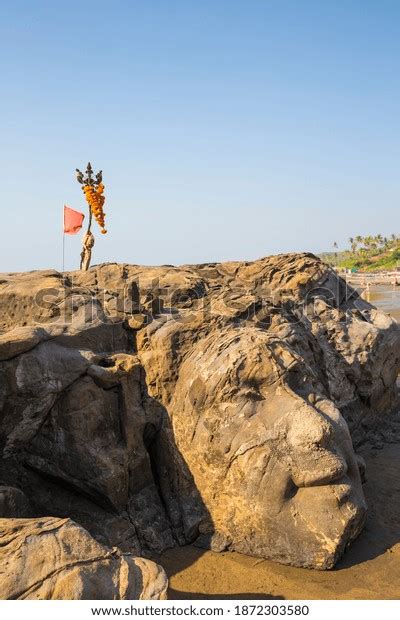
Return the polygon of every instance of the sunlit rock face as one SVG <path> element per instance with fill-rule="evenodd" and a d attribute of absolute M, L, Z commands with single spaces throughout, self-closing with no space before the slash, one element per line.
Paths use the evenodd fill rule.
<path fill-rule="evenodd" d="M 120 553 L 117 549 L 108 550 L 93 539 L 88 532 L 68 519 L 62 519 L 49 517 L 38 519 L 0 519 L 0 558 L 3 569 L 0 573 L 0 586 L 1 598 L 15 600 L 163 600 L 166 596 L 168 582 L 164 570 L 154 562 Z"/>
<path fill-rule="evenodd" d="M 100 265 L 85 273 L 34 272 L 29 274 L 2 274 L 0 285 L 2 333 L 0 337 L 0 448 L 0 483 L 24 490 L 34 516 L 70 517 L 88 529 L 99 542 L 141 555 L 158 552 L 174 545 L 192 543 L 218 550 L 235 550 L 291 565 L 330 569 L 362 528 L 366 511 L 355 448 L 389 414 L 395 400 L 400 351 L 399 325 L 369 305 L 312 254 L 272 256 L 259 261 L 156 268 L 114 264 Z"/>
<path fill-rule="evenodd" d="M 286 373 L 294 372 L 301 376 L 301 363 L 291 349 L 254 330 L 244 328 L 237 333 L 229 328 L 220 333 L 219 339 L 209 337 L 199 343 L 181 365 L 179 375 L 167 405 L 172 414 L 174 435 L 179 438 L 179 449 L 189 467 L 210 517 L 199 529 L 203 535 L 199 542 L 210 542 L 215 549 L 230 549 L 301 566 L 328 568 L 333 565 L 347 543 L 357 535 L 362 527 L 366 509 L 356 460 L 348 427 L 338 409 L 317 385 L 296 391 Z M 158 364 L 148 363 L 153 370 Z M 156 378 L 156 370 L 148 378 Z"/>

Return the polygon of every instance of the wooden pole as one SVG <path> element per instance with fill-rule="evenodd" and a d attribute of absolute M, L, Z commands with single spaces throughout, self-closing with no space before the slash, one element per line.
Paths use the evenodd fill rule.
<path fill-rule="evenodd" d="M 89 214 L 88 223 L 87 233 L 90 233 L 91 231 L 92 217 L 92 213 L 90 205 L 88 205 Z"/>

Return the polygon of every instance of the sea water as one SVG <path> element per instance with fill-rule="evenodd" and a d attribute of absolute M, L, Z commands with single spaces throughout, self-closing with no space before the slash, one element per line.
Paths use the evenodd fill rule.
<path fill-rule="evenodd" d="M 362 296 L 368 301 L 379 309 L 389 314 L 398 321 L 400 322 L 400 286 L 384 285 L 370 286 L 369 291 L 364 291 Z"/>

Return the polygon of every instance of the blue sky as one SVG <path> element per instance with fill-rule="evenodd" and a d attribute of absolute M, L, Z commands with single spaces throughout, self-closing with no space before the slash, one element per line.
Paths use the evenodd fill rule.
<path fill-rule="evenodd" d="M 350 235 L 400 232 L 399 215 L 400 193 L 400 3 L 396 0 L 170 0 L 58 2 L 3 0 L 0 7 L 1 217 L 0 271 L 61 267 L 62 204 L 86 211 L 82 193 L 74 177 L 75 167 L 84 168 L 88 160 L 105 174 L 107 236 L 96 234 L 94 262 L 113 261 L 154 264 L 250 259 L 277 252 L 329 250 L 335 240 L 344 248 Z M 66 238 L 66 269 L 77 267 L 81 235 Z"/>

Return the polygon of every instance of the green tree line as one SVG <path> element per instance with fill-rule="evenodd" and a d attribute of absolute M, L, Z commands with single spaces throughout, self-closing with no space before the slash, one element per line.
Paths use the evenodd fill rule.
<path fill-rule="evenodd" d="M 393 250 L 397 250 L 400 246 L 400 239 L 396 234 L 392 234 L 388 237 L 379 234 L 375 236 L 368 235 L 364 237 L 360 235 L 349 238 L 350 252 L 353 256 L 367 257 L 385 253 Z"/>

